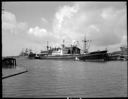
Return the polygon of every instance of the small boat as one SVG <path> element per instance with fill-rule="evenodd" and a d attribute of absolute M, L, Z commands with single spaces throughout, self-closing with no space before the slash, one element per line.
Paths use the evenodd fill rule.
<path fill-rule="evenodd" d="M 32 52 L 30 52 L 28 56 L 29 59 L 35 59 L 36 54 Z"/>

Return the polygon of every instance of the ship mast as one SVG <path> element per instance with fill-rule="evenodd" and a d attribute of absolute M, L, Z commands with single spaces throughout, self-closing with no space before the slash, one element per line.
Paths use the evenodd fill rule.
<path fill-rule="evenodd" d="M 85 36 L 83 41 L 84 43 L 84 53 L 87 53 L 88 51 L 87 47 L 87 43 L 86 36 Z"/>
<path fill-rule="evenodd" d="M 91 40 L 86 40 L 86 36 L 84 36 L 84 40 L 82 40 L 84 43 L 84 51 L 83 49 L 84 53 L 88 53 L 88 48 L 89 50 Z"/>
<path fill-rule="evenodd" d="M 47 42 L 47 52 L 49 50 L 48 41 Z"/>
<path fill-rule="evenodd" d="M 63 40 L 62 48 L 64 48 L 65 47 L 64 42 L 65 44 L 65 40 Z"/>

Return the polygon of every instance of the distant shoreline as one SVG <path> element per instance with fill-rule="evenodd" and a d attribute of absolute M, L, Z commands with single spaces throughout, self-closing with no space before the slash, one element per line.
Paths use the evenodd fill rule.
<path fill-rule="evenodd" d="M 2 56 L 2 58 L 11 58 L 9 57 L 17 58 L 24 57 L 28 57 L 26 56 Z"/>

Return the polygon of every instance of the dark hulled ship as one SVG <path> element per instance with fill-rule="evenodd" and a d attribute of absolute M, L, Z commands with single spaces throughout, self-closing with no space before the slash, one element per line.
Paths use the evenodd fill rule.
<path fill-rule="evenodd" d="M 79 60 L 88 61 L 107 61 L 108 59 L 108 55 L 107 50 L 99 51 L 88 52 L 88 51 L 90 44 L 87 43 L 90 41 L 85 39 L 87 38 L 84 38 L 84 54 L 83 54 L 79 57 L 78 58 Z"/>

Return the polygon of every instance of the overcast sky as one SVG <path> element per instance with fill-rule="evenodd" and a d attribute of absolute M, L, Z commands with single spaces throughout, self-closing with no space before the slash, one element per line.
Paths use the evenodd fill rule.
<path fill-rule="evenodd" d="M 126 45 L 127 43 L 127 15 L 126 6 L 126 2 L 5 2 L 1 4 L 3 9 L 2 14 L 2 55 L 4 56 L 17 55 L 21 52 L 21 50 L 26 48 L 30 48 L 34 51 L 38 52 L 41 50 L 46 50 L 47 41 L 49 41 L 49 45 L 53 47 L 60 47 L 64 39 L 65 41 L 65 45 L 69 46 L 75 42 L 75 41 L 79 41 L 79 42 L 78 46 L 82 49 L 83 44 L 82 41 L 86 35 L 86 39 L 91 40 L 89 51 L 102 50 L 106 49 L 107 48 L 109 52 L 113 51 L 120 50 L 120 46 Z"/>

